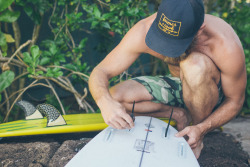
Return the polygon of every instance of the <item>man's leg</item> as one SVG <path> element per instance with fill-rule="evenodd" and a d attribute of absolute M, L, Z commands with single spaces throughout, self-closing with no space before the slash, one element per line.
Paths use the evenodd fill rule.
<path fill-rule="evenodd" d="M 172 117 L 174 119 L 177 121 L 177 127 L 180 131 L 181 130 L 187 126 L 190 122 L 191 117 L 188 117 L 185 109 L 178 107 L 174 107 L 162 104 L 163 103 L 158 103 L 152 102 L 153 97 L 143 85 L 133 80 L 128 80 L 123 82 L 116 85 L 110 89 L 110 92 L 113 98 L 123 104 L 127 111 L 127 112 L 131 112 L 133 103 L 133 101 L 136 101 L 135 108 L 134 107 L 135 115 L 153 116 L 156 117 L 168 117 L 169 119 L 172 109 L 172 107 L 174 111 Z"/>
<path fill-rule="evenodd" d="M 219 95 L 217 84 L 219 83 L 220 79 L 220 73 L 215 65 L 212 60 L 208 57 L 202 54 L 198 53 L 191 53 L 189 57 L 180 63 L 181 71 L 181 76 L 183 87 L 183 95 L 184 101 L 191 115 L 192 119 L 194 125 L 198 124 L 208 117 L 212 112 L 213 109 L 217 103 Z M 200 141 L 197 147 L 193 150 L 198 158 L 203 147 L 202 141 Z"/>

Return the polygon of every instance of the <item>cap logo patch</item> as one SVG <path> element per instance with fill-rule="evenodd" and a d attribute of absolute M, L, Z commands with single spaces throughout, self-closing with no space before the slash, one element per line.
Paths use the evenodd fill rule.
<path fill-rule="evenodd" d="M 171 20 L 167 18 L 164 14 L 163 12 L 162 14 L 159 21 L 158 25 L 159 29 L 168 34 L 174 36 L 179 36 L 180 26 L 181 28 L 181 22 Z"/>

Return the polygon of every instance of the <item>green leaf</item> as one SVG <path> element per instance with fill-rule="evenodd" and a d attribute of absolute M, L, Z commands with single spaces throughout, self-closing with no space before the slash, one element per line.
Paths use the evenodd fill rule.
<path fill-rule="evenodd" d="M 37 45 L 33 45 L 31 48 L 31 54 L 34 61 L 35 61 L 40 57 L 39 48 Z"/>
<path fill-rule="evenodd" d="M 39 13 L 40 12 L 35 11 L 31 6 L 25 6 L 24 9 L 25 13 L 29 16 L 32 21 L 34 21 L 35 24 L 40 24 L 41 22 L 41 17 Z"/>
<path fill-rule="evenodd" d="M 85 38 L 81 40 L 79 44 L 78 48 L 82 48 L 80 49 L 84 48 L 88 39 L 89 38 Z"/>
<path fill-rule="evenodd" d="M 15 41 L 12 36 L 13 35 L 4 33 L 6 40 L 7 43 L 14 43 Z"/>
<path fill-rule="evenodd" d="M 24 58 L 23 59 L 25 63 L 30 64 L 32 61 L 32 59 L 29 53 L 28 52 L 24 52 L 26 53 L 23 53 Z"/>
<path fill-rule="evenodd" d="M 15 0 L 0 0 L 0 12 L 1 12 L 10 6 L 14 1 Z"/>
<path fill-rule="evenodd" d="M 30 17 L 32 17 L 33 9 L 29 6 L 25 6 L 24 9 L 25 13 Z"/>
<path fill-rule="evenodd" d="M 57 52 L 58 51 L 56 46 L 53 42 L 49 48 L 50 53 L 53 55 L 55 55 Z"/>
<path fill-rule="evenodd" d="M 103 27 L 109 29 L 111 28 L 108 22 L 102 22 L 101 25 Z"/>
<path fill-rule="evenodd" d="M 4 33 L 3 34 L 0 30 L 0 46 L 2 46 L 6 45 L 6 39 Z"/>
<path fill-rule="evenodd" d="M 100 18 L 101 14 L 101 13 L 97 6 L 94 6 L 94 11 L 93 12 L 95 17 Z"/>
<path fill-rule="evenodd" d="M 59 71 L 54 74 L 54 75 L 56 78 L 63 75 L 63 72 L 61 71 Z"/>
<path fill-rule="evenodd" d="M 42 52 L 42 56 L 45 57 L 51 57 L 52 56 L 50 52 L 45 50 L 45 51 Z"/>
<path fill-rule="evenodd" d="M 102 18 L 106 19 L 110 18 L 115 14 L 111 13 L 106 13 L 102 15 Z"/>
<path fill-rule="evenodd" d="M 2 12 L 0 16 L 0 21 L 5 22 L 13 22 L 17 20 L 20 15 L 20 12 L 18 11 L 13 12 L 8 10 L 7 10 L 3 12 Z"/>
<path fill-rule="evenodd" d="M 42 71 L 37 71 L 36 74 L 44 75 L 43 74 L 45 73 Z"/>
<path fill-rule="evenodd" d="M 53 70 L 52 72 L 51 68 L 47 68 L 47 71 L 46 76 L 49 77 L 53 77 L 54 75 L 53 74 Z"/>
<path fill-rule="evenodd" d="M 60 69 L 60 68 L 56 67 L 52 69 L 53 72 L 57 72 L 62 69 Z"/>
<path fill-rule="evenodd" d="M 63 66 L 66 68 L 74 71 L 77 71 L 77 67 L 71 64 L 67 64 Z"/>
<path fill-rule="evenodd" d="M 40 65 L 45 65 L 49 63 L 51 59 L 48 57 L 43 57 L 40 62 Z"/>
<path fill-rule="evenodd" d="M 2 53 L 4 58 L 5 57 L 7 56 L 7 53 L 5 52 Z"/>
<path fill-rule="evenodd" d="M 91 24 L 91 29 L 95 28 L 96 26 L 99 22 L 97 21 L 93 21 Z"/>
<path fill-rule="evenodd" d="M 3 72 L 0 76 L 0 92 L 1 92 L 10 85 L 11 85 L 11 84 L 13 81 L 15 76 L 14 72 L 10 71 L 7 71 Z"/>
<path fill-rule="evenodd" d="M 3 54 L 4 57 L 8 56 L 7 55 L 8 46 L 7 43 L 1 46 L 1 47 Z"/>
<path fill-rule="evenodd" d="M 66 62 L 66 60 L 64 56 L 64 54 L 60 54 L 56 57 L 58 57 L 58 61 L 62 62 Z"/>

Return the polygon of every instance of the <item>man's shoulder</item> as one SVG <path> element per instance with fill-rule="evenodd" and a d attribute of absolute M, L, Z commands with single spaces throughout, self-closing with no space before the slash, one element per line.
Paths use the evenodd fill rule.
<path fill-rule="evenodd" d="M 211 40 L 210 44 L 212 45 L 213 49 L 213 50 L 217 51 L 218 54 L 226 53 L 228 54 L 236 52 L 234 51 L 242 50 L 242 48 L 240 40 L 235 32 L 231 26 L 232 25 L 230 25 L 222 19 L 215 16 L 210 15 L 206 15 L 206 23 L 209 30 L 208 31 L 211 35 Z"/>
<path fill-rule="evenodd" d="M 144 37 L 145 40 L 145 37 L 149 29 L 155 18 L 156 14 L 154 14 L 150 16 L 143 19 L 139 21 L 131 28 L 127 34 L 132 33 L 136 33 L 136 36 L 134 37 Z"/>
<path fill-rule="evenodd" d="M 230 23 L 229 25 L 226 21 L 219 17 L 213 15 L 207 14 L 205 14 L 205 20 L 203 21 L 207 22 L 211 22 L 209 23 L 214 24 L 215 22 L 219 24 L 221 24 L 225 26 L 230 26 L 231 28 Z M 218 25 L 213 25 L 216 27 L 218 27 Z"/>
<path fill-rule="evenodd" d="M 126 46 L 130 45 L 131 47 L 136 49 L 137 51 L 142 52 L 146 52 L 146 51 L 148 48 L 145 42 L 145 39 L 148 31 L 153 21 L 153 17 L 151 16 L 150 16 L 146 18 L 141 20 L 138 22 L 127 32 L 122 41 Z"/>

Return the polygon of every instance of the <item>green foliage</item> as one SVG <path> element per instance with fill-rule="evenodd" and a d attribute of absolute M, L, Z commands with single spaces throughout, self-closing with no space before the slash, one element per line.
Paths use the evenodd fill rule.
<path fill-rule="evenodd" d="M 13 22 L 17 20 L 20 15 L 20 12 L 18 11 L 14 12 L 8 11 L 10 10 L 5 10 L 5 11 L 1 13 L 0 17 L 0 21 L 3 22 Z"/>
<path fill-rule="evenodd" d="M 6 71 L 1 74 L 0 75 L 0 93 L 9 86 L 10 86 L 13 81 L 15 76 L 14 72 L 10 71 Z M 1 101 L 1 93 L 0 95 L 0 103 Z"/>
<path fill-rule="evenodd" d="M 14 1 L 15 0 L 0 0 L 0 12 L 2 12 L 10 6 Z"/>
<path fill-rule="evenodd" d="M 2 46 L 6 44 L 6 39 L 3 32 L 0 31 L 0 46 Z"/>
<path fill-rule="evenodd" d="M 48 11 L 52 5 L 50 0 L 16 0 L 16 5 L 22 7 L 24 11 L 32 21 L 36 24 L 41 24 L 42 17 L 46 11 Z"/>
<path fill-rule="evenodd" d="M 83 3 L 82 6 L 83 10 L 87 13 L 85 22 L 90 23 L 90 29 L 95 30 L 99 35 L 103 36 L 102 42 L 97 45 L 97 50 L 103 53 L 107 54 L 113 49 L 114 37 L 116 34 L 121 38 L 140 20 L 150 15 L 148 8 L 148 1 L 144 0 L 135 0 L 111 1 L 107 0 L 105 4 L 102 0 L 102 3 Z M 111 85 L 116 84 L 122 81 L 127 79 L 127 74 L 125 75 L 120 75 L 123 77 L 116 77 L 110 80 Z"/>
<path fill-rule="evenodd" d="M 31 48 L 31 55 L 27 52 L 23 53 L 24 59 L 23 59 L 26 64 L 30 66 L 28 68 L 27 66 L 27 71 L 31 74 L 36 76 L 40 74 L 43 74 L 43 71 L 37 71 L 36 69 L 39 63 L 40 53 L 39 47 L 35 45 L 34 44 Z"/>
<path fill-rule="evenodd" d="M 60 65 L 60 62 L 65 62 L 65 59 L 62 54 L 58 54 L 58 56 L 56 56 L 59 51 L 54 44 L 49 49 L 49 51 L 44 51 L 44 57 L 41 56 L 39 47 L 35 45 L 34 44 L 31 48 L 31 55 L 27 52 L 26 52 L 23 54 L 24 58 L 24 62 L 30 67 L 27 67 L 27 71 L 32 75 L 30 75 L 31 79 L 33 76 L 40 76 L 38 75 L 49 77 L 54 77 L 56 78 L 63 75 L 63 71 L 62 73 L 61 68 L 56 67 L 54 68 L 47 67 L 46 69 L 46 73 L 40 70 L 37 70 L 37 66 L 40 65 L 51 64 Z M 54 57 L 55 59 L 52 58 Z"/>
<path fill-rule="evenodd" d="M 42 45 L 44 46 L 46 50 L 45 49 L 42 53 L 42 59 L 40 65 L 46 65 L 50 64 L 59 65 L 66 62 L 66 56 L 63 52 L 62 54 L 62 50 L 56 43 L 56 42 L 50 40 L 47 40 L 43 41 Z"/>
<path fill-rule="evenodd" d="M 94 3 L 90 5 L 86 3 L 82 4 L 82 6 L 83 10 L 87 12 L 87 17 L 86 22 L 92 23 L 90 29 L 94 29 L 100 32 L 110 31 L 123 35 L 138 21 L 142 18 L 143 18 L 150 14 L 148 14 L 148 2 L 145 0 L 140 1 L 136 0 L 133 1 L 129 0 L 125 0 L 121 1 L 118 1 L 118 3 L 107 3 L 105 7 L 105 8 L 100 9 L 98 5 Z"/>
<path fill-rule="evenodd" d="M 85 22 L 89 23 L 92 30 L 97 31 L 97 33 L 103 37 L 102 42 L 98 43 L 97 50 L 103 53 L 109 53 L 113 47 L 114 39 L 113 37 L 117 34 L 119 36 L 123 37 L 134 24 L 141 19 L 146 17 L 149 15 L 148 8 L 148 1 L 144 0 L 125 0 L 123 1 L 111 1 L 113 2 L 108 1 L 100 3 L 93 3 L 93 1 L 88 2 L 82 4 L 82 8 L 87 14 L 85 17 Z"/>
<path fill-rule="evenodd" d="M 13 0 L 0 0 L 0 22 L 13 22 L 17 20 L 20 15 L 20 12 L 18 11 L 14 12 L 9 10 L 10 9 L 6 9 L 15 1 Z M 7 54 L 8 47 L 6 38 L 5 34 L 1 31 L 1 27 L 0 29 L 0 46 L 2 50 L 3 54 L 3 56 L 6 56 Z"/>

